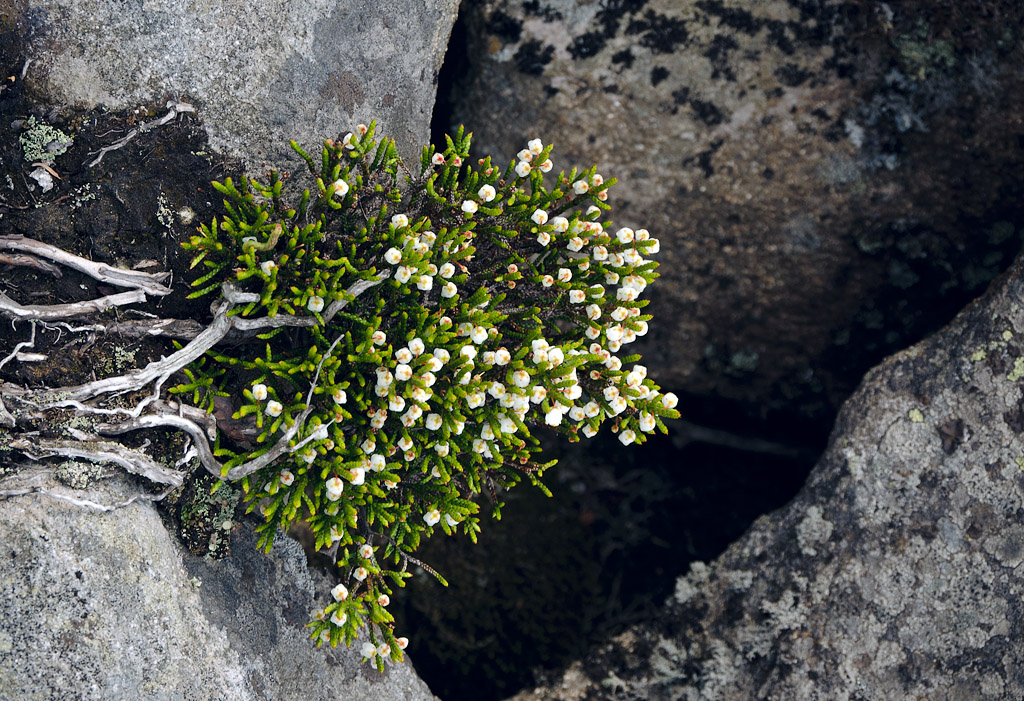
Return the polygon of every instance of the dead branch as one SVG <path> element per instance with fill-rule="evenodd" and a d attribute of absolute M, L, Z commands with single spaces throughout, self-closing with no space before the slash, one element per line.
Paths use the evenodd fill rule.
<path fill-rule="evenodd" d="M 140 290 L 132 290 L 127 292 L 120 293 L 95 299 L 72 303 L 49 305 L 20 305 L 0 291 L 0 313 L 15 319 L 35 321 L 52 321 L 83 317 L 96 312 L 102 312 L 114 307 L 137 303 L 146 301 L 146 294 Z"/>
<path fill-rule="evenodd" d="M 62 273 L 57 266 L 45 262 L 33 256 L 25 254 L 8 254 L 0 253 L 0 264 L 7 264 L 15 266 L 30 267 L 49 273 L 58 278 L 62 277 Z"/>
<path fill-rule="evenodd" d="M 45 457 L 59 456 L 84 459 L 96 463 L 113 463 L 131 473 L 145 477 L 153 482 L 178 487 L 183 483 L 183 477 L 180 473 L 168 470 L 149 457 L 115 442 L 97 441 L 89 442 L 39 438 L 30 441 L 24 438 L 10 440 L 10 446 L 33 460 L 38 460 Z"/>
<path fill-rule="evenodd" d="M 171 290 L 160 283 L 169 277 L 170 273 L 151 274 L 133 270 L 126 270 L 114 267 L 104 263 L 98 263 L 67 252 L 54 246 L 21 236 L 0 236 L 0 250 L 14 250 L 49 259 L 90 276 L 98 281 L 119 287 L 124 287 L 141 290 L 150 295 L 159 296 L 170 294 Z"/>
<path fill-rule="evenodd" d="M 155 127 L 163 125 L 174 119 L 180 113 L 196 111 L 190 104 L 168 101 L 165 106 L 169 108 L 169 112 L 161 118 L 147 122 L 133 130 L 123 137 L 109 146 L 102 147 L 97 158 L 88 164 L 90 168 L 99 164 L 107 153 L 120 149 L 129 143 L 134 137 Z"/>

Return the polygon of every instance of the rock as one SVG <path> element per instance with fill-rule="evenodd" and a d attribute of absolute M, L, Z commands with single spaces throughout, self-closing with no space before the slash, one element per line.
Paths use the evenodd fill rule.
<path fill-rule="evenodd" d="M 838 1 L 745 3 L 734 0 L 499 1 L 464 8 L 470 71 L 453 90 L 453 120 L 473 130 L 476 150 L 509 159 L 534 136 L 554 144 L 555 170 L 598 163 L 600 173 L 620 180 L 609 196 L 617 226 L 646 227 L 662 240 L 661 279 L 652 289 L 652 331 L 637 348 L 669 387 L 747 404 L 755 414 L 780 409 L 827 421 L 867 368 L 950 320 L 1019 250 L 1023 219 L 1019 207 L 1024 146 L 1017 138 L 1024 74 L 1018 20 L 1024 19 L 1019 2 L 945 12 L 923 2 L 877 5 Z"/>
<path fill-rule="evenodd" d="M 550 685 L 515 697 L 554 699 L 607 698 L 626 699 L 899 698 L 1018 699 L 1024 697 L 1024 651 L 1019 642 L 1024 631 L 1024 526 L 1024 395 L 1024 259 L 1020 257 L 1003 280 L 941 332 L 890 358 L 871 371 L 841 412 L 829 446 L 800 494 L 786 507 L 761 519 L 709 567 L 695 562 L 665 606 L 664 616 L 614 639 Z"/>
<path fill-rule="evenodd" d="M 314 648 L 303 625 L 331 585 L 320 582 L 317 594 L 300 545 L 281 536 L 268 557 L 257 550 L 250 525 L 238 528 L 230 558 L 213 562 L 190 555 L 168 531 L 152 504 L 139 501 L 107 513 L 39 494 L 0 500 L 0 540 L 5 564 L 0 574 L 0 693 L 3 699 L 222 699 L 226 701 L 335 698 L 434 699 L 409 664 L 391 665 L 382 675 L 364 663 L 357 649 Z M 122 502 L 141 492 L 139 486 L 122 477 L 92 484 L 86 492 L 62 487 L 47 474 L 29 469 L 0 480 L 0 490 L 30 483 L 72 498 L 108 505 Z"/>
<path fill-rule="evenodd" d="M 250 170 L 259 174 L 267 166 L 296 170 L 302 163 L 287 145 L 291 138 L 316 153 L 322 140 L 352 130 L 357 122 L 378 121 L 385 134 L 395 137 L 404 156 L 418 159 L 420 146 L 427 143 L 437 77 L 457 10 L 458 0 L 432 0 L 414 7 L 398 0 L 339 3 L 320 0 L 249 2 L 239 0 L 193 5 L 167 0 L 125 3 L 112 0 L 18 0 L 15 19 L 29 42 L 25 57 L 32 60 L 26 76 L 40 101 L 79 109 L 135 107 L 171 96 L 196 105 L 209 133 L 210 145 L 223 153 L 242 158 Z"/>

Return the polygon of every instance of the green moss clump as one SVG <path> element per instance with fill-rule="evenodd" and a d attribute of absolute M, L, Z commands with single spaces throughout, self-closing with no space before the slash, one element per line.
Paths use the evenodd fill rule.
<path fill-rule="evenodd" d="M 25 160 L 30 163 L 42 162 L 48 164 L 52 164 L 58 156 L 64 154 L 73 143 L 73 139 L 62 131 L 42 122 L 37 122 L 34 116 L 30 116 L 25 124 L 25 128 L 19 139 L 23 152 Z"/>

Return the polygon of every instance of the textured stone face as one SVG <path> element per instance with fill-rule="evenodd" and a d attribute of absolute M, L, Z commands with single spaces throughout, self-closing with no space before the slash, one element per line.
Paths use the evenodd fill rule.
<path fill-rule="evenodd" d="M 139 502 L 107 514 L 39 494 L 0 501 L 0 532 L 4 561 L 0 579 L 0 696 L 6 699 L 210 699 L 227 700 L 345 698 L 434 699 L 409 665 L 393 665 L 382 674 L 362 663 L 357 649 L 314 648 L 303 625 L 319 600 L 323 600 L 330 585 L 320 581 L 317 593 L 300 545 L 282 536 L 268 557 L 257 549 L 250 527 L 241 527 L 230 559 L 212 562 L 188 554 L 167 530 L 153 506 Z M 139 489 L 122 478 L 91 486 L 88 492 L 65 488 L 46 475 L 28 468 L 4 480 L 1 488 L 41 487 L 74 498 L 111 506 L 132 497 Z"/>
<path fill-rule="evenodd" d="M 1024 621 L 1024 529 L 1019 525 L 1024 508 L 1024 391 L 1019 370 L 1024 352 L 1024 258 L 1018 258 L 1005 281 L 939 333 L 871 370 L 859 391 L 844 405 L 829 447 L 800 495 L 787 507 L 760 520 L 709 567 L 699 562 L 680 580 L 662 618 L 622 636 L 570 671 L 560 684 L 518 698 L 614 698 L 687 699 L 756 698 L 947 698 L 1002 699 L 1024 697 L 1021 638 Z M 614 678 L 627 693 L 614 696 L 602 682 Z"/>
<path fill-rule="evenodd" d="M 876 7 L 855 2 L 618 0 L 614 2 L 542 1 L 472 4 L 465 8 L 471 74 L 454 90 L 455 120 L 472 128 L 479 151 L 511 158 L 529 137 L 553 142 L 556 168 L 597 163 L 602 174 L 621 180 L 610 196 L 620 225 L 645 226 L 662 239 L 662 279 L 652 295 L 656 323 L 641 349 L 650 365 L 668 367 L 668 385 L 765 406 L 795 404 L 811 416 L 850 391 L 866 367 L 951 316 L 1017 251 L 1022 220 L 1016 198 L 1023 148 L 1015 136 L 1022 78 L 1019 35 L 1007 28 L 1022 10 L 1011 2 L 971 14 L 959 5 L 940 10 L 935 3 Z"/>
<path fill-rule="evenodd" d="M 438 73 L 458 6 L 457 0 L 439 0 L 412 5 L 399 1 L 342 3 L 324 0 L 249 2 L 230 0 L 191 4 L 170 0 L 149 0 L 127 3 L 108 0 L 27 0 L 20 21 L 31 34 L 28 58 L 34 59 L 27 76 L 41 101 L 83 108 L 124 108 L 169 97 L 195 103 L 209 133 L 211 146 L 229 155 L 242 157 L 250 170 L 261 173 L 265 166 L 295 169 L 299 161 L 288 147 L 289 138 L 316 152 L 319 142 L 351 130 L 358 123 L 377 119 L 385 133 L 396 138 L 403 155 L 418 157 L 418 148 L 427 141 Z"/>

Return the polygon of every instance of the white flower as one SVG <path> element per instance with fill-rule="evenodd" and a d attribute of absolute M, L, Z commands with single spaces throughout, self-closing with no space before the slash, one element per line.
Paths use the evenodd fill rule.
<path fill-rule="evenodd" d="M 579 252 L 583 248 L 584 244 L 583 239 L 577 236 L 570 239 L 567 245 L 567 249 L 574 252 Z"/>
<path fill-rule="evenodd" d="M 355 467 L 350 472 L 351 477 L 350 482 L 353 486 L 358 486 L 363 484 L 365 480 L 365 468 L 361 467 Z"/>
<path fill-rule="evenodd" d="M 559 268 L 558 273 L 558 280 L 562 282 L 567 283 L 572 279 L 572 272 L 567 268 Z"/>
<path fill-rule="evenodd" d="M 441 516 L 439 510 L 435 508 L 429 511 L 423 515 L 423 519 L 428 526 L 433 526 L 437 524 L 440 520 Z"/>
<path fill-rule="evenodd" d="M 290 486 L 294 481 L 294 474 L 287 470 L 282 470 L 279 475 L 280 482 L 284 486 Z"/>
<path fill-rule="evenodd" d="M 347 587 L 343 584 L 339 583 L 338 585 L 334 587 L 331 591 L 333 598 L 337 601 L 343 601 L 347 599 L 349 593 Z"/>
<path fill-rule="evenodd" d="M 418 279 L 417 284 L 417 288 L 423 291 L 428 291 L 432 289 L 433 279 L 430 275 L 421 275 Z"/>
<path fill-rule="evenodd" d="M 628 407 L 628 402 L 623 396 L 616 396 L 609 404 L 611 410 L 614 415 L 618 415 Z"/>
<path fill-rule="evenodd" d="M 334 195 L 338 197 L 344 197 L 348 193 L 350 188 L 348 183 L 344 179 L 339 179 L 334 182 Z"/>
<path fill-rule="evenodd" d="M 377 600 L 378 604 L 382 606 L 388 606 L 390 603 L 390 597 L 386 594 L 381 594 Z M 378 650 L 379 654 L 384 655 L 390 654 L 390 648 L 386 644 L 382 644 Z"/>
<path fill-rule="evenodd" d="M 466 200 L 462 202 L 461 208 L 464 213 L 471 214 L 475 213 L 478 209 L 478 204 L 474 201 L 470 200 Z"/>
<path fill-rule="evenodd" d="M 572 184 L 575 195 L 581 195 L 587 193 L 589 190 L 589 184 L 584 180 L 579 180 Z"/>
<path fill-rule="evenodd" d="M 445 161 L 444 155 L 441 153 L 435 153 L 430 160 L 433 165 L 444 165 Z"/>
<path fill-rule="evenodd" d="M 662 403 L 665 408 L 669 409 L 673 409 L 677 406 L 678 402 L 678 398 L 673 392 L 668 392 L 662 396 Z"/>
<path fill-rule="evenodd" d="M 389 409 L 393 412 L 399 412 L 404 409 L 406 404 L 405 399 L 401 396 L 396 395 L 396 396 L 390 398 L 389 403 Z"/>
<path fill-rule="evenodd" d="M 374 453 L 370 457 L 370 469 L 375 472 L 379 472 L 384 469 L 386 463 L 385 459 L 382 455 Z"/>
<path fill-rule="evenodd" d="M 387 262 L 392 265 L 396 265 L 401 262 L 402 256 L 402 252 L 395 248 L 396 247 L 392 247 L 385 253 L 384 257 Z"/>
<path fill-rule="evenodd" d="M 511 355 L 509 351 L 503 347 L 500 347 L 495 353 L 494 361 L 496 365 L 502 366 L 508 364 L 511 359 Z"/>
<path fill-rule="evenodd" d="M 269 276 L 273 270 L 277 268 L 277 264 L 273 261 L 266 261 L 260 264 L 261 269 L 264 274 Z"/>
<path fill-rule="evenodd" d="M 435 358 L 443 364 L 448 362 L 450 359 L 450 353 L 446 349 L 442 348 L 436 348 L 432 353 L 433 357 Z"/>
<path fill-rule="evenodd" d="M 652 432 L 656 425 L 655 418 L 649 413 L 643 411 L 640 415 L 639 427 L 643 432 Z"/>
<path fill-rule="evenodd" d="M 368 571 L 363 567 L 357 567 L 353 574 L 356 580 L 360 581 L 364 581 L 368 575 Z"/>
<path fill-rule="evenodd" d="M 339 609 L 335 611 L 332 615 L 330 619 L 333 624 L 339 627 L 343 626 L 347 621 L 347 613 Z"/>
<path fill-rule="evenodd" d="M 607 260 L 608 256 L 608 251 L 606 247 L 599 245 L 594 247 L 592 252 L 592 256 L 595 261 L 602 261 Z"/>
<path fill-rule="evenodd" d="M 317 313 L 323 310 L 324 306 L 324 301 L 322 297 L 314 295 L 310 297 L 308 301 L 306 306 L 308 310 L 312 312 Z"/>
<path fill-rule="evenodd" d="M 548 215 L 546 211 L 541 209 L 536 209 L 531 216 L 532 221 L 539 225 L 544 225 L 548 220 Z"/>
<path fill-rule="evenodd" d="M 470 335 L 471 338 L 475 343 L 479 344 L 483 343 L 488 337 L 488 333 L 486 329 L 480 326 L 475 326 L 472 331 Z"/>
<path fill-rule="evenodd" d="M 618 241 L 623 244 L 630 243 L 634 240 L 634 232 L 631 228 L 623 227 L 618 230 L 615 235 Z"/>
<path fill-rule="evenodd" d="M 268 416 L 275 417 L 279 417 L 283 410 L 283 405 L 279 402 L 275 400 L 270 400 L 267 404 L 265 411 Z"/>
<path fill-rule="evenodd" d="M 517 154 L 517 158 L 523 161 L 529 162 L 532 161 L 533 155 L 528 149 L 521 149 Z"/>
<path fill-rule="evenodd" d="M 331 501 L 337 501 L 340 497 L 343 491 L 344 484 L 342 480 L 337 477 L 333 477 L 325 482 L 328 499 Z"/>
<path fill-rule="evenodd" d="M 368 659 L 374 657 L 377 653 L 377 649 L 375 645 L 371 642 L 367 642 L 361 645 L 360 651 L 363 657 Z"/>
<path fill-rule="evenodd" d="M 549 159 L 547 159 L 537 167 L 543 172 L 546 173 L 551 171 L 553 167 L 553 162 Z"/>
<path fill-rule="evenodd" d="M 542 278 L 541 283 L 543 287 L 550 287 L 553 285 L 554 279 L 551 275 L 544 275 Z"/>
<path fill-rule="evenodd" d="M 460 355 L 466 358 L 471 361 L 476 357 L 477 353 L 477 349 L 470 345 L 465 345 L 460 350 Z"/>
<path fill-rule="evenodd" d="M 407 215 L 403 214 L 397 214 L 392 217 L 391 222 L 393 226 L 397 229 L 408 227 L 409 221 Z"/>
<path fill-rule="evenodd" d="M 494 200 L 496 196 L 496 192 L 494 187 L 488 184 L 484 184 L 478 191 L 478 195 L 484 202 L 490 202 Z"/>
<path fill-rule="evenodd" d="M 599 328 L 592 326 L 588 326 L 584 333 L 587 338 L 592 340 L 598 338 L 601 332 Z"/>
<path fill-rule="evenodd" d="M 399 283 L 404 284 L 410 280 L 416 269 L 410 266 L 400 266 L 395 273 L 395 278 Z"/>
<path fill-rule="evenodd" d="M 447 443 L 437 443 L 434 447 L 435 453 L 436 451 L 439 456 L 444 457 L 449 454 L 450 448 Z"/>
<path fill-rule="evenodd" d="M 416 337 L 409 341 L 408 348 L 414 356 L 418 356 L 422 354 L 425 350 L 425 345 L 421 338 Z"/>
<path fill-rule="evenodd" d="M 347 403 L 347 395 L 345 391 L 340 388 L 336 388 L 332 394 L 332 398 L 335 403 L 339 405 Z"/>
<path fill-rule="evenodd" d="M 585 436 L 589 438 L 595 436 L 598 432 L 589 424 L 584 424 L 581 431 Z"/>
<path fill-rule="evenodd" d="M 556 408 L 556 409 L 549 410 L 545 416 L 545 423 L 551 426 L 556 426 L 560 425 L 563 416 L 561 410 Z"/>
<path fill-rule="evenodd" d="M 567 231 L 569 225 L 569 221 L 564 217 L 558 216 L 551 219 L 551 224 L 553 227 L 553 231 L 561 233 Z"/>
<path fill-rule="evenodd" d="M 546 397 L 547 391 L 545 387 L 538 385 L 533 387 L 532 392 L 530 396 L 529 401 L 535 404 L 540 404 L 544 399 Z"/>
<path fill-rule="evenodd" d="M 601 314 L 601 309 L 599 305 L 595 304 L 591 304 L 586 307 L 586 311 L 588 318 L 592 320 L 596 320 L 600 318 Z"/>
<path fill-rule="evenodd" d="M 530 375 L 525 369 L 520 369 L 513 372 L 512 380 L 514 385 L 521 388 L 527 387 L 530 383 Z"/>
<path fill-rule="evenodd" d="M 354 134 L 350 132 L 347 133 L 342 142 L 344 147 L 349 150 L 355 149 L 355 145 L 353 144 Z"/>
<path fill-rule="evenodd" d="M 258 383 L 253 385 L 251 392 L 255 400 L 262 401 L 266 399 L 268 395 L 266 384 Z"/>
<path fill-rule="evenodd" d="M 444 264 L 439 268 L 439 273 L 443 278 L 448 279 L 454 275 L 455 271 L 455 266 L 449 262 Z"/>
<path fill-rule="evenodd" d="M 599 174 L 595 173 L 591 179 L 591 184 L 594 186 L 600 186 L 603 182 L 603 177 Z"/>
<path fill-rule="evenodd" d="M 632 429 L 628 429 L 621 432 L 618 437 L 622 444 L 628 446 L 636 440 L 636 434 Z"/>
<path fill-rule="evenodd" d="M 480 435 L 481 439 L 488 441 L 495 439 L 495 435 L 491 426 L 487 422 L 482 426 Z"/>
<path fill-rule="evenodd" d="M 628 316 L 628 312 L 625 308 L 621 307 L 617 307 L 611 314 L 612 319 L 620 322 L 625 320 Z"/>
<path fill-rule="evenodd" d="M 409 641 L 407 637 L 400 637 L 396 639 L 399 648 L 403 650 L 407 648 L 409 644 Z"/>
<path fill-rule="evenodd" d="M 519 177 L 525 177 L 530 174 L 532 168 L 529 162 L 523 160 L 518 163 L 515 169 L 516 172 Z"/>
<path fill-rule="evenodd" d="M 537 238 L 538 243 L 545 246 L 549 245 L 551 238 L 548 232 L 542 231 L 538 233 Z"/>
<path fill-rule="evenodd" d="M 426 427 L 430 430 L 436 430 L 440 428 L 442 424 L 441 416 L 435 413 L 432 413 L 427 416 L 425 423 Z"/>
<path fill-rule="evenodd" d="M 372 334 L 371 339 L 374 344 L 379 346 L 383 345 L 386 341 L 386 335 L 382 330 L 377 330 Z"/>
<path fill-rule="evenodd" d="M 600 213 L 600 208 L 594 205 L 590 205 L 586 211 L 586 215 L 589 216 Z"/>
<path fill-rule="evenodd" d="M 543 142 L 539 139 L 533 139 L 528 142 L 527 146 L 530 154 L 534 156 L 538 156 L 543 150 Z"/>
<path fill-rule="evenodd" d="M 400 362 L 395 369 L 395 377 L 400 381 L 408 381 L 412 376 L 412 370 L 410 366 Z"/>
<path fill-rule="evenodd" d="M 554 367 L 559 366 L 564 360 L 564 354 L 561 349 L 556 347 L 551 349 L 547 352 L 548 360 Z"/>
<path fill-rule="evenodd" d="M 444 514 L 444 518 L 449 527 L 454 527 L 458 524 L 458 520 L 449 514 Z"/>

